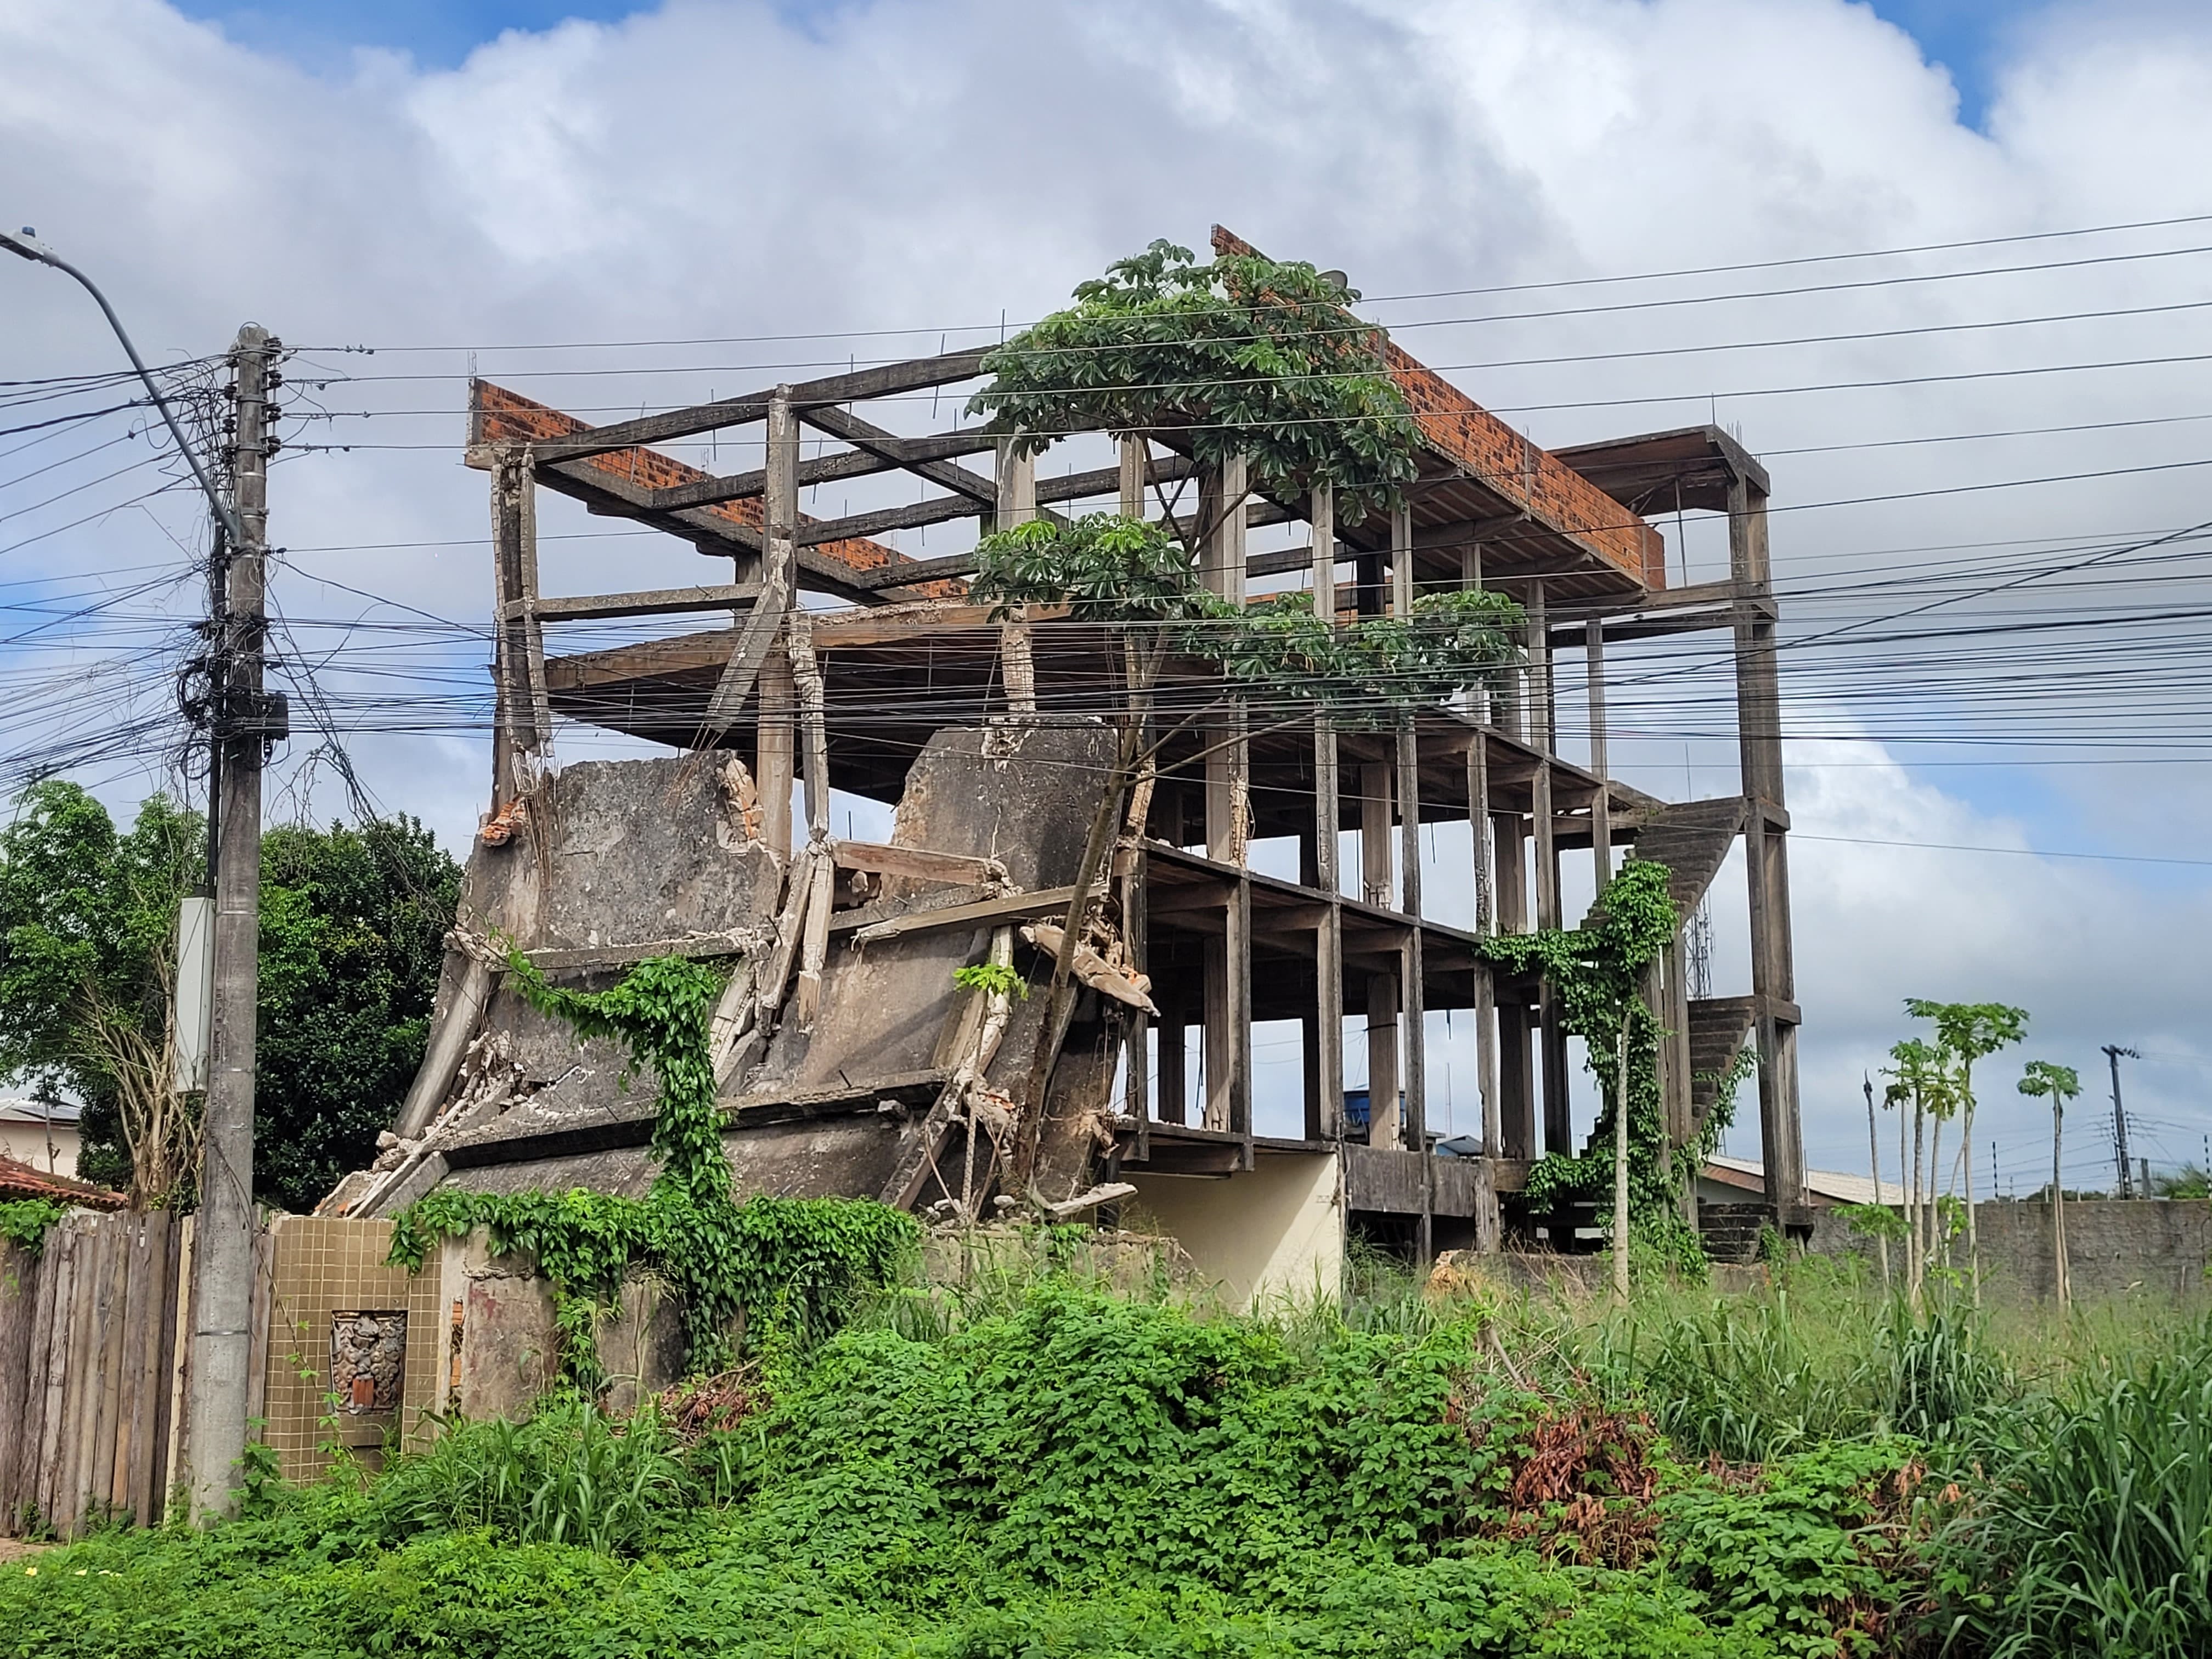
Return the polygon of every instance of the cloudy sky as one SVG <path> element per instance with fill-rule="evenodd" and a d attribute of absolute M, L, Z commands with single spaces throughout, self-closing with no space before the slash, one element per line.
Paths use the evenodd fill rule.
<path fill-rule="evenodd" d="M 2202 1157 L 2207 1132 L 2208 725 L 2201 674 L 2208 486 L 2212 21 L 2198 7 L 1775 0 L 1125 0 L 1113 6 L 984 0 L 677 0 L 651 9 L 499 1 L 245 7 L 139 0 L 0 0 L 0 216 L 38 232 L 99 278 L 155 360 L 216 355 L 249 317 L 298 348 L 272 505 L 287 649 L 317 668 L 366 791 L 461 845 L 482 802 L 484 750 L 453 711 L 482 690 L 484 492 L 458 457 L 464 376 L 478 371 L 598 418 L 741 390 L 823 367 L 994 337 L 1158 235 L 1199 246 L 1217 220 L 1273 252 L 1346 268 L 1401 342 L 1548 447 L 1716 419 L 1766 458 L 1776 483 L 1773 548 L 1795 638 L 1786 663 L 1808 1145 L 1817 1164 L 1864 1167 L 1860 1076 L 1899 1034 L 1905 995 L 2014 1000 L 2034 1014 L 2028 1054 L 2080 1066 L 2091 1087 L 2069 1136 L 2075 1178 L 2099 1180 L 2104 1042 L 2128 1043 L 2138 1150 L 2163 1163 Z M 84 296 L 52 272 L 9 262 L 0 280 L 1 751 L 10 784 L 57 755 L 120 805 L 153 787 L 204 531 L 134 410 L 36 427 L 128 399 L 114 386 L 19 384 L 113 371 L 118 354 Z M 1616 760 L 1638 783 L 1670 794 L 1732 787 L 1716 683 L 1696 653 L 1618 661 Z M 551 506 L 544 521 L 550 587 L 701 580 L 696 554 Z M 2026 1190 L 2047 1166 L 2047 1127 L 2012 1095 L 2017 1057 L 1990 1066 L 1980 1156 Z M 294 743 L 271 811 L 342 815 L 346 798 L 312 734 Z M 1716 526 L 1666 524 L 1677 577 L 1715 574 Z M 1717 990 L 1739 988 L 1742 907 L 1717 902 Z M 1570 673 L 1564 740 L 1582 741 Z"/>

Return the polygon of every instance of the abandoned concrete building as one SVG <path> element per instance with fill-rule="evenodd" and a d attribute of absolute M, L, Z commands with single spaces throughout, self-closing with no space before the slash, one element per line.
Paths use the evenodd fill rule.
<path fill-rule="evenodd" d="M 1048 477 L 971 422 L 915 435 L 866 419 L 872 399 L 958 410 L 986 352 L 951 351 L 596 427 L 482 380 L 472 387 L 470 459 L 491 477 L 497 705 L 492 807 L 474 850 L 427 1056 L 379 1167 L 349 1179 L 328 1209 L 385 1216 L 435 1187 L 645 1189 L 652 1087 L 624 1087 L 624 1057 L 538 1016 L 502 983 L 497 941 L 511 940 L 556 980 L 603 987 L 646 956 L 675 953 L 732 964 L 714 1029 L 729 1157 L 740 1194 L 868 1194 L 945 1218 L 988 1218 L 1017 1200 L 1070 1219 L 1139 1215 L 1235 1294 L 1329 1281 L 1354 1235 L 1419 1261 L 1446 1248 L 1575 1247 L 1574 1217 L 1532 1213 L 1521 1194 L 1532 1159 L 1576 1145 L 1567 1040 L 1541 984 L 1494 969 L 1475 949 L 1480 934 L 1562 925 L 1562 860 L 1587 854 L 1600 889 L 1628 852 L 1663 862 L 1686 920 L 1742 840 L 1751 981 L 1742 994 L 1692 997 L 1680 939 L 1656 976 L 1668 1133 L 1687 1143 L 1739 1051 L 1753 1046 L 1765 1212 L 1784 1229 L 1804 1226 L 1786 833 L 1763 467 L 1713 426 L 1542 451 L 1394 345 L 1389 367 L 1422 434 L 1421 475 L 1388 520 L 1340 524 L 1330 496 L 1249 497 L 1235 466 L 1200 469 L 1170 431 L 1119 438 L 1115 465 Z M 1200 576 L 1222 597 L 1310 583 L 1322 615 L 1382 614 L 1450 586 L 1501 589 L 1526 608 L 1525 659 L 1498 692 L 1449 700 L 1381 731 L 1261 713 L 1210 664 L 1169 665 L 1143 712 L 1166 736 L 1143 786 L 1130 793 L 1073 958 L 1079 989 L 1061 1031 L 1046 1029 L 1045 999 L 957 987 L 956 969 L 993 960 L 1040 985 L 1050 973 L 1129 696 L 1109 631 L 1037 606 L 1010 617 L 966 596 L 972 555 L 911 558 L 876 538 L 897 530 L 1105 507 L 1139 517 L 1180 504 L 1206 526 Z M 1732 640 L 1741 789 L 1723 798 L 1667 803 L 1606 775 L 1605 652 L 1614 645 L 1695 630 Z M 535 525 L 541 489 L 687 541 L 728 572 L 692 588 L 570 596 L 540 592 Z M 1440 1010 L 1474 1029 L 1480 1130 L 1445 1138 L 1435 1125 L 1429 1030 Z M 1729 576 L 1671 589 L 1656 514 L 1725 514 Z M 1467 823 L 1472 926 L 1424 914 L 1423 827 Z M 825 520 L 799 511 L 809 485 L 902 471 L 906 503 Z M 1302 1121 L 1277 1103 L 1255 1132 L 1255 1028 L 1302 1060 Z M 555 718 L 665 746 L 664 756 L 553 764 Z M 1554 665 L 1581 653 L 1590 699 L 1587 763 L 1559 753 Z M 716 476 L 652 447 L 750 427 L 760 469 Z M 1006 1194 L 1005 1146 L 1030 1074 L 1045 1079 L 1029 1194 Z M 888 839 L 867 843 L 832 835 L 831 792 L 895 807 Z M 678 632 L 564 653 L 562 633 L 588 621 L 665 617 Z M 1347 1060 L 1364 1049 L 1366 1088 L 1346 1090 Z"/>

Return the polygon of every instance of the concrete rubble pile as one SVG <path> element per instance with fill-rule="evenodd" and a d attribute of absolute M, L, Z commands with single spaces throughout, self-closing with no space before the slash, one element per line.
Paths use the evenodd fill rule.
<path fill-rule="evenodd" d="M 1071 1217 L 1119 1194 L 1098 1184 L 1099 1160 L 1113 1148 L 1112 1091 L 1125 1011 L 1153 1009 L 1109 914 L 1111 883 L 1103 882 L 1073 961 L 1074 1012 L 1048 1073 L 1032 1193 L 1004 1191 L 1024 1093 L 1043 1031 L 1045 995 L 1087 829 L 1115 758 L 1113 732 L 1089 720 L 948 729 L 933 734 L 911 768 L 887 846 L 841 842 L 817 831 L 787 856 L 772 845 L 747 767 L 732 753 L 576 763 L 550 773 L 490 825 L 471 855 L 422 1070 L 373 1166 L 348 1176 L 320 1206 L 322 1213 L 386 1217 L 441 1184 L 495 1191 L 579 1187 L 636 1196 L 650 1184 L 653 1085 L 614 1044 L 581 1040 L 505 984 L 506 951 L 518 946 L 556 983 L 601 990 L 647 956 L 677 953 L 730 969 L 710 1034 L 738 1192 L 878 1197 L 945 1219 L 988 1218 L 1019 1207 Z M 958 988 L 955 971 L 985 961 L 1008 965 L 1037 995 Z"/>

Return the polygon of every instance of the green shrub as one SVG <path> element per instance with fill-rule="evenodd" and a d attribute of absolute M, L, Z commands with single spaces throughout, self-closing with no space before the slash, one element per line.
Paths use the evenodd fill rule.
<path fill-rule="evenodd" d="M 1837 1444 L 1781 1460 L 1747 1481 L 1714 1474 L 1661 1499 L 1662 1539 L 1670 1567 L 1710 1596 L 1708 1617 L 1742 1633 L 1755 1633 L 1784 1652 L 1813 1659 L 1877 1653 L 1908 1620 L 1916 1570 L 1901 1517 L 1918 1474 L 1910 1441 Z"/>
<path fill-rule="evenodd" d="M 34 1199 L 0 1200 L 0 1241 L 18 1246 L 36 1260 L 42 1253 L 46 1232 L 68 1212 L 65 1207 L 47 1199 Z"/>
<path fill-rule="evenodd" d="M 1961 1310 L 1896 1320 L 1852 1285 L 1811 1278 L 1732 1305 L 1651 1296 L 1599 1323 L 1530 1297 L 1425 1300 L 1379 1274 L 1364 1299 L 1228 1317 L 1023 1271 L 910 1319 L 887 1304 L 816 1346 L 782 1341 L 757 1364 L 713 1381 L 713 1400 L 616 1420 L 574 1396 L 548 1401 L 526 1425 L 468 1424 L 364 1483 L 261 1484 L 250 1515 L 212 1531 L 116 1531 L 0 1571 L 0 1656 L 322 1656 L 988 1655 L 1832 1656 L 1933 1652 L 1954 1626 L 1960 1656 L 2206 1652 L 2212 1528 L 2212 1326 L 2160 1342 L 2123 1331 L 2103 1359 L 2024 1328 L 2064 1369 L 2051 1396 Z M 1686 1468 L 1645 1430 L 1637 1407 L 1676 1418 L 1686 1451 L 1798 1447 Z M 1933 1443 L 1891 1432 L 1911 1415 Z"/>

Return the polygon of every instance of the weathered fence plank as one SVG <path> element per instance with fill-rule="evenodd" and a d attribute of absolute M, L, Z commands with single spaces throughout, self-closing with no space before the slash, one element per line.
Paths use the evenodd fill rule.
<path fill-rule="evenodd" d="M 19 1441 L 17 1464 L 5 1514 L 0 1516 L 0 1523 L 12 1529 L 23 1529 L 36 1507 L 40 1462 L 46 1406 L 46 1382 L 53 1319 L 53 1305 L 58 1274 L 50 1236 L 41 1257 L 36 1298 L 33 1307 L 24 1371 L 24 1419 Z"/>
<path fill-rule="evenodd" d="M 66 1222 L 49 1231 L 46 1247 L 57 1273 L 48 1328 L 44 1407 L 34 1503 L 40 1516 L 51 1523 L 58 1512 L 58 1494 L 66 1480 L 62 1468 L 70 1398 L 67 1385 L 70 1376 L 79 1260 L 79 1233 Z"/>
<path fill-rule="evenodd" d="M 135 1316 L 129 1460 L 118 1456 L 118 1500 L 142 1525 L 156 1521 L 155 1480 L 161 1426 L 161 1407 L 167 1389 L 162 1361 L 165 1348 L 163 1320 L 174 1269 L 170 1246 L 174 1224 L 167 1212 L 157 1212 L 145 1218 L 141 1294 Z"/>
<path fill-rule="evenodd" d="M 19 1470 L 27 1456 L 27 1447 L 34 1431 L 30 1406 L 31 1355 L 40 1286 L 40 1261 L 29 1251 L 17 1245 L 0 1243 L 0 1535 L 10 1530 L 16 1512 Z"/>

